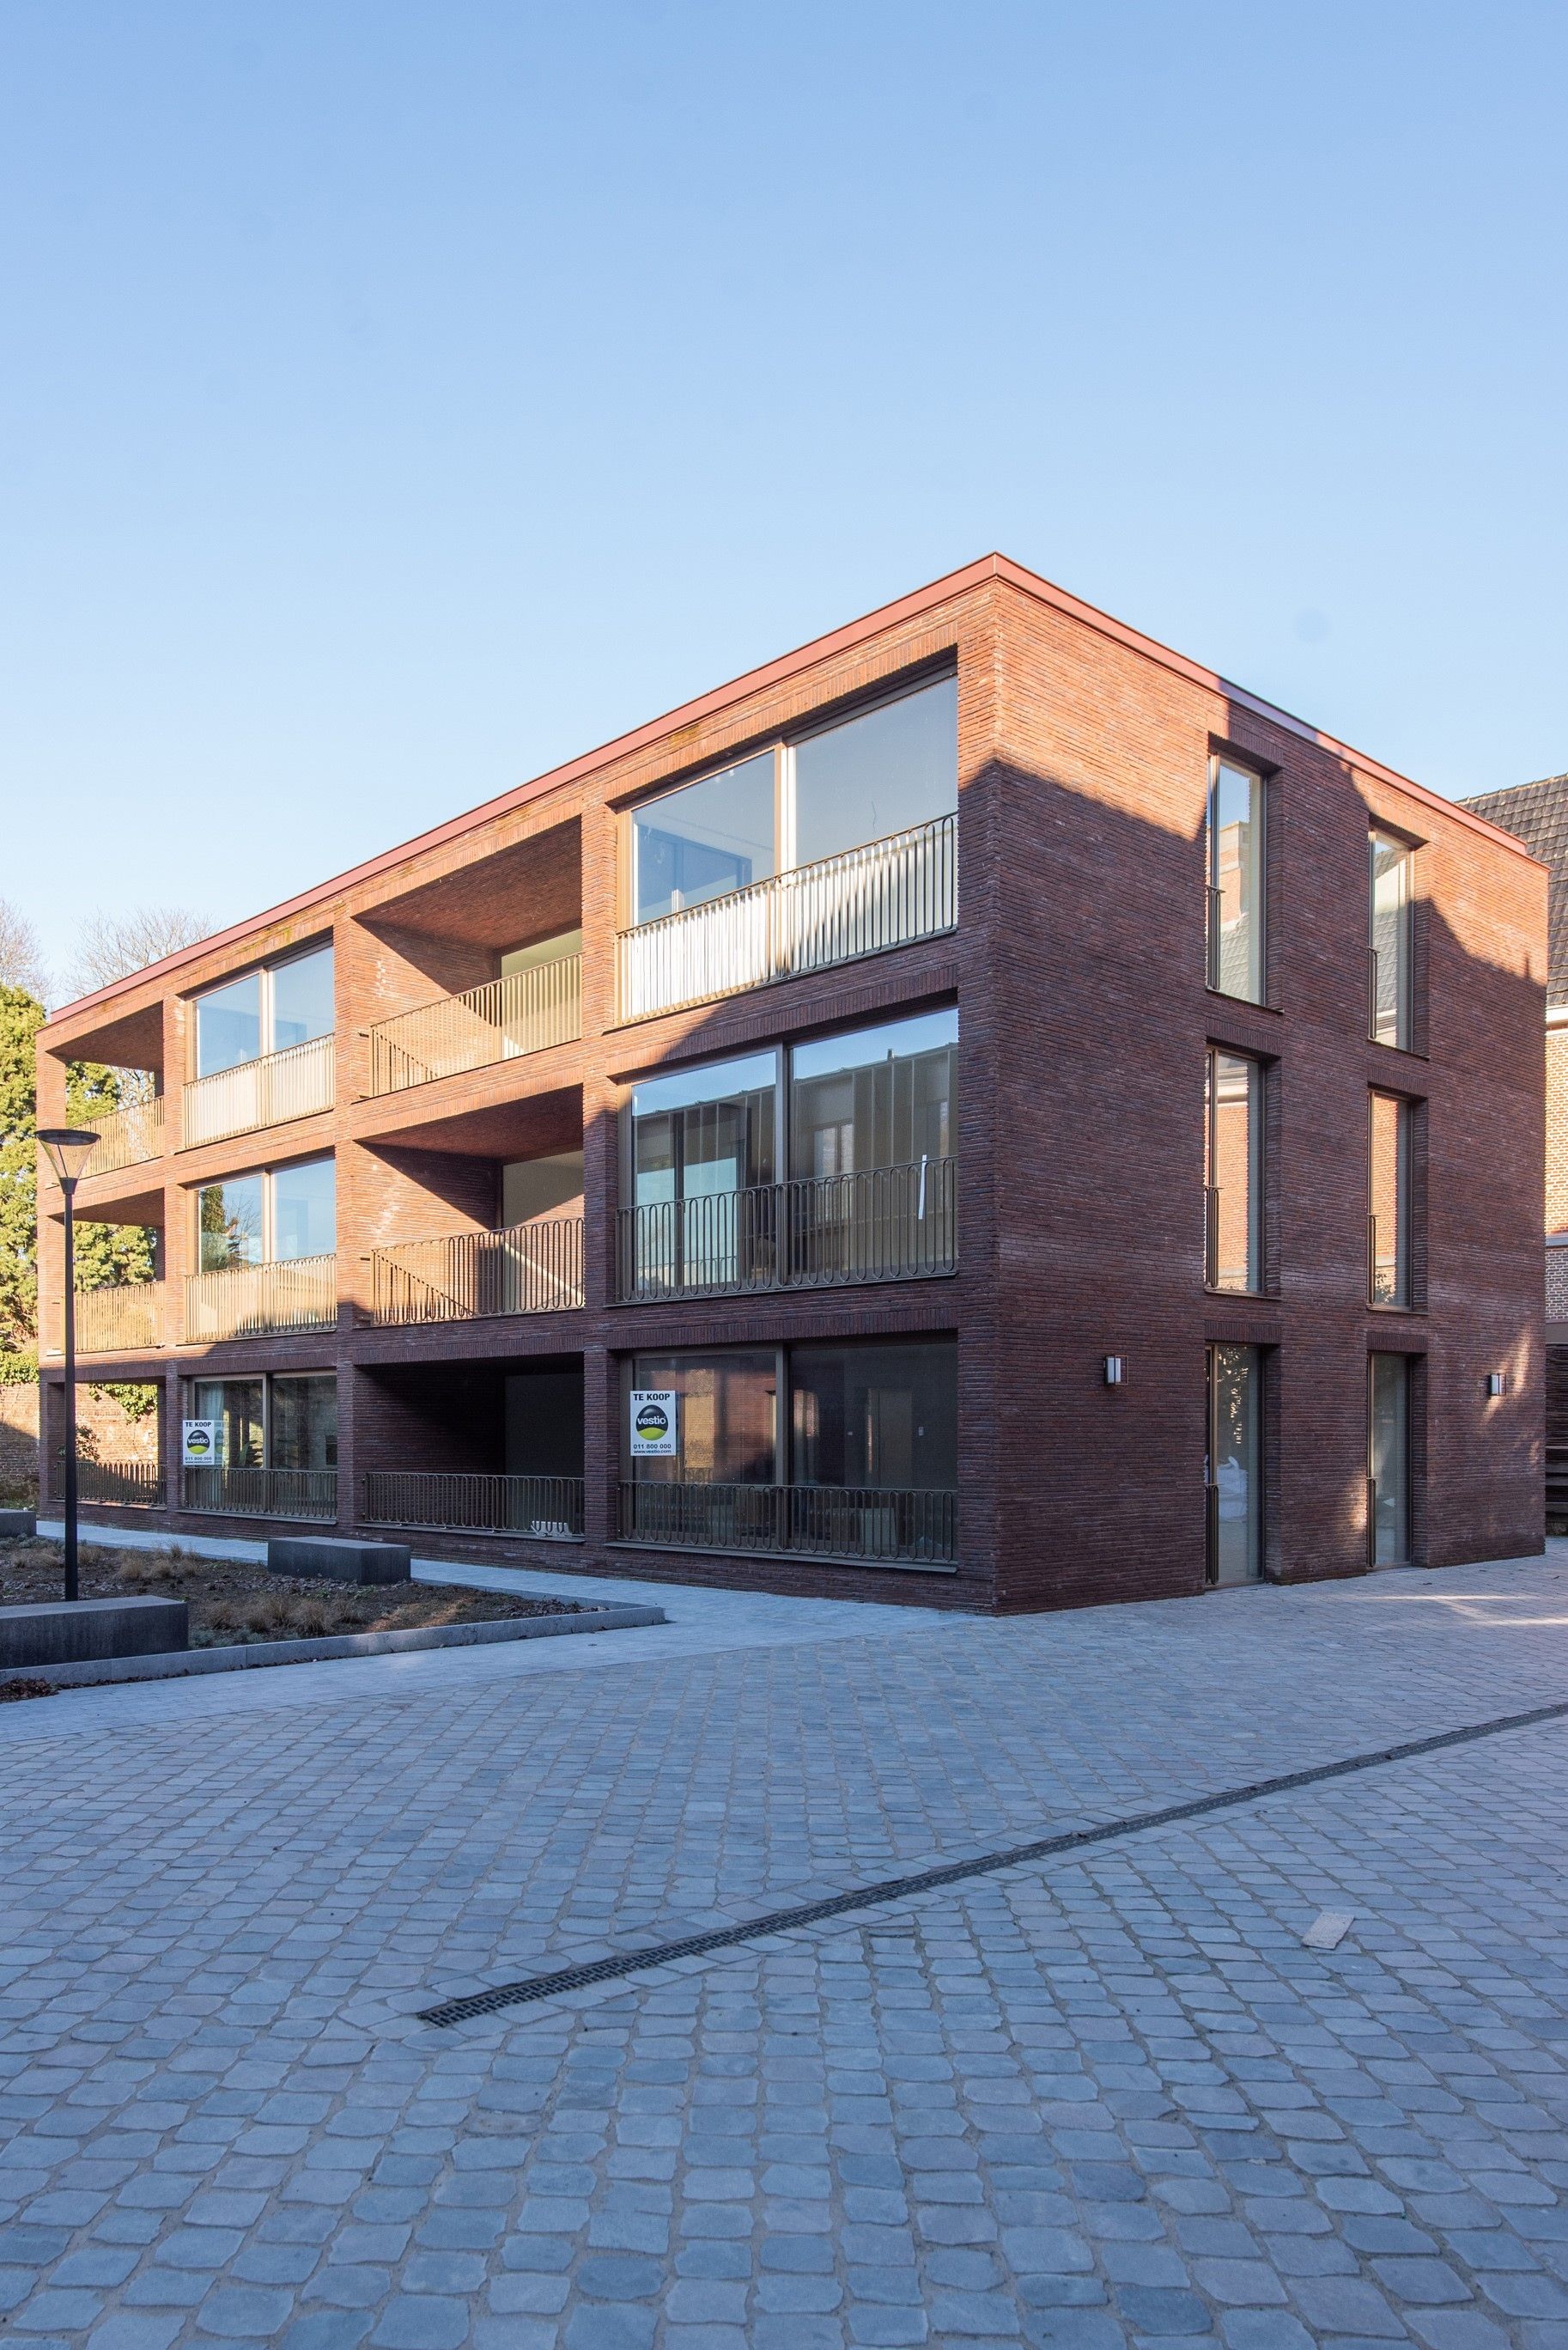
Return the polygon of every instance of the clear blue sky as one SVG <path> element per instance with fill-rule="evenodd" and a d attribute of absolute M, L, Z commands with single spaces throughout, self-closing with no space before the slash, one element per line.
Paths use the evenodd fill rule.
<path fill-rule="evenodd" d="M 0 892 L 28 910 L 63 963 L 79 908 L 181 900 L 219 922 L 255 910 L 993 546 L 1447 793 L 1486 789 L 1568 766 L 1567 8 L 1561 5 L 551 5 L 472 0 L 0 0 Z"/>

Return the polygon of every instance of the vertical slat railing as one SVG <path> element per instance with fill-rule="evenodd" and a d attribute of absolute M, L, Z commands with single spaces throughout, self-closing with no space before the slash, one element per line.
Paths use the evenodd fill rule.
<path fill-rule="evenodd" d="M 540 1051 L 581 1036 L 581 957 L 570 955 L 531 967 L 480 987 L 372 1024 L 369 1030 L 369 1093 L 378 1096 Z"/>

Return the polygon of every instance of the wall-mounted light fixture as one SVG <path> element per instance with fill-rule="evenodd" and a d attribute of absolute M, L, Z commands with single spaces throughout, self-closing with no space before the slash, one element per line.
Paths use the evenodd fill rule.
<path fill-rule="evenodd" d="M 1118 1355 L 1107 1355 L 1104 1359 L 1104 1378 L 1106 1387 L 1120 1386 L 1124 1380 L 1124 1358 Z"/>
<path fill-rule="evenodd" d="M 1485 1393 L 1490 1398 L 1501 1397 L 1506 1391 L 1506 1375 L 1500 1371 L 1488 1372 L 1485 1378 Z"/>

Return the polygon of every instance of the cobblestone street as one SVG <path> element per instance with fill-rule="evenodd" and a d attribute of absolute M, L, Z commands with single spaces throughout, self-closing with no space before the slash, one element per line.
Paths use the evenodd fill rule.
<path fill-rule="evenodd" d="M 1540 1561 L 1002 1623 L 660 1590 L 670 1625 L 621 1635 L 72 1694 L 0 1711 L 5 1905 L 0 1940 L 0 2309 L 15 2339 L 113 2350 L 279 2341 L 290 2350 L 840 2350 L 840 2345 L 1217 2340 L 1236 2350 L 1416 2341 L 1439 2350 L 1568 2346 L 1568 1544 Z M 892 1877 L 1557 1705 L 1564 1715 L 877 1905 L 445 2028 L 417 2011 L 530 1974 L 649 1948 Z M 1333 1949 L 1303 1943 L 1321 1912 L 1353 1918 Z"/>

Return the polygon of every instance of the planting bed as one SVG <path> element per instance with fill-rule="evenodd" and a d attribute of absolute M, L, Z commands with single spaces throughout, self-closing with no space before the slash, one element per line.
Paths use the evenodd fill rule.
<path fill-rule="evenodd" d="M 192 1649 L 382 1631 L 424 1629 L 579 1612 L 581 1603 L 553 1596 L 533 1597 L 417 1582 L 378 1586 L 295 1577 L 281 1579 L 258 1564 L 208 1559 L 185 1554 L 120 1549 L 86 1544 L 80 1553 L 80 1593 L 84 1599 L 151 1596 L 184 1599 L 188 1606 Z M 0 1606 L 58 1599 L 63 1592 L 63 1558 L 58 1543 L 36 1538 L 0 1543 Z"/>

